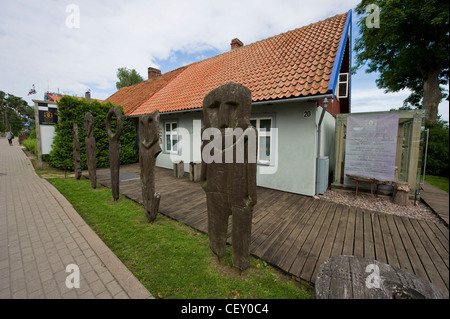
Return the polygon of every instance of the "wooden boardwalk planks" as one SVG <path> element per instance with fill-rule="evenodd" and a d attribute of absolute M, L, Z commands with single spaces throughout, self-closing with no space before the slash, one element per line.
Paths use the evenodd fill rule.
<path fill-rule="evenodd" d="M 449 290 L 449 231 L 447 225 L 363 210 L 295 194 L 258 187 L 258 202 L 254 210 L 250 253 L 289 273 L 305 280 L 313 282 L 321 264 L 333 256 L 344 255 L 354 255 L 377 260 L 408 271 L 431 282 L 442 289 Z M 160 213 L 182 222 L 207 234 L 207 217 L 206 196 L 199 184 L 190 181 L 185 177 L 180 179 L 174 178 L 172 170 L 157 168 L 156 175 L 156 191 L 161 193 Z M 140 180 L 120 182 L 120 193 L 138 202 L 142 202 Z M 98 182 L 108 187 L 110 183 L 105 175 L 109 172 L 109 168 L 97 171 Z M 120 168 L 139 175 L 139 165 L 126 165 Z M 231 233 L 231 216 L 229 224 L 229 237 Z"/>
<path fill-rule="evenodd" d="M 421 196 L 422 200 L 434 210 L 448 225 L 449 221 L 449 193 L 435 187 L 425 182 L 422 186 Z"/>

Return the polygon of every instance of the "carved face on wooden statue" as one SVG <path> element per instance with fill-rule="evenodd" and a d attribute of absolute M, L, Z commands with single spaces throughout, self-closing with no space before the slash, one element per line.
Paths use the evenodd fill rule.
<path fill-rule="evenodd" d="M 256 203 L 256 161 L 249 162 L 249 144 L 256 145 L 257 131 L 250 125 L 251 105 L 251 93 L 249 89 L 239 84 L 233 83 L 228 83 L 213 90 L 205 96 L 203 105 L 204 125 L 202 136 L 202 186 L 206 194 L 208 214 L 208 231 L 210 248 L 220 258 L 225 255 L 228 232 L 228 225 L 229 215 L 233 215 L 232 226 L 233 265 L 242 270 L 249 267 L 249 249 L 250 245 L 253 207 Z M 246 143 L 245 136 L 253 136 L 253 143 Z M 213 140 L 208 139 L 210 133 L 214 136 Z M 241 161 L 237 161 L 238 152 L 241 156 Z M 210 149 L 214 154 L 209 159 Z M 256 146 L 252 151 L 256 155 Z M 231 157 L 226 156 L 231 150 Z M 213 148 L 209 147 L 213 144 L 217 144 Z M 216 162 L 216 153 L 219 155 Z M 220 135 L 217 134 L 220 129 Z"/>
<path fill-rule="evenodd" d="M 203 106 L 204 120 L 204 128 L 214 127 L 222 130 L 226 128 L 235 128 L 239 127 L 244 129 L 250 126 L 251 104 L 251 92 L 246 86 L 231 82 L 221 86 L 207 94 L 204 100 Z"/>

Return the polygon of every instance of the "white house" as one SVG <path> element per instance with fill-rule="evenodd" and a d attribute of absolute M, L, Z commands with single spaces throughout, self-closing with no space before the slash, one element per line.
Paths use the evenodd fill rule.
<path fill-rule="evenodd" d="M 185 162 L 185 171 L 189 171 L 189 163 L 201 160 L 200 148 L 201 142 L 200 134 L 203 118 L 202 105 L 205 95 L 215 88 L 228 82 L 239 83 L 249 88 L 252 94 L 252 115 L 251 122 L 258 130 L 258 168 L 257 185 L 310 196 L 324 192 L 328 184 L 328 177 L 334 167 L 335 114 L 350 113 L 351 27 L 352 11 L 247 45 L 236 39 L 232 39 L 230 51 L 189 65 L 164 74 L 150 67 L 148 80 L 130 87 L 122 88 L 106 100 L 123 107 L 126 115 L 137 122 L 138 116 L 160 110 L 160 142 L 163 152 L 158 156 L 156 166 L 172 168 L 174 160 L 181 159 Z"/>

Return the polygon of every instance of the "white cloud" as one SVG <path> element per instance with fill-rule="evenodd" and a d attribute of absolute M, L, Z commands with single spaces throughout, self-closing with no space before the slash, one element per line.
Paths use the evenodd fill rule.
<path fill-rule="evenodd" d="M 375 88 L 352 90 L 352 112 L 358 112 L 381 111 L 387 111 L 394 108 L 398 108 L 402 106 L 404 100 L 410 95 L 409 91 L 405 90 L 400 92 L 392 93 L 386 93 L 382 90 Z"/>
<path fill-rule="evenodd" d="M 177 59 L 179 53 L 197 53 L 201 55 L 203 50 L 217 50 L 221 52 L 228 50 L 232 38 L 237 37 L 247 44 L 347 11 L 355 6 L 358 1 L 352 0 L 339 2 L 322 0 L 316 2 L 284 0 L 243 0 L 213 1 L 209 0 L 173 1 L 164 0 L 142 1 L 89 1 L 85 0 L 63 1 L 39 0 L 2 1 L 0 12 L 0 67 L 3 75 L 0 79 L 0 90 L 23 97 L 34 83 L 39 92 L 34 98 L 41 98 L 46 89 L 75 92 L 81 96 L 89 85 L 93 95 L 104 99 L 115 91 L 116 72 L 119 67 L 135 68 L 145 78 L 147 66 L 158 66 L 158 62 Z M 66 7 L 71 4 L 78 6 L 80 15 L 80 28 L 67 28 L 66 21 L 72 12 L 66 12 Z"/>
<path fill-rule="evenodd" d="M 330 0 L 303 1 L 283 0 L 235 0 L 221 1 L 203 0 L 99 1 L 76 0 L 68 1 L 42 0 L 1 1 L 0 9 L 0 90 L 23 97 L 31 104 L 31 98 L 41 99 L 46 89 L 82 96 L 87 88 L 91 88 L 93 98 L 106 98 L 115 92 L 116 72 L 119 67 L 135 68 L 145 79 L 148 66 L 163 68 L 170 66 L 165 72 L 205 56 L 206 52 L 223 52 L 229 50 L 231 39 L 236 37 L 247 44 L 348 11 L 358 4 L 359 0 L 334 1 Z M 66 23 L 69 13 L 65 11 L 69 4 L 77 4 L 80 14 L 80 28 L 68 28 Z M 27 92 L 34 83 L 39 94 L 27 97 Z M 358 98 L 363 92 L 353 90 L 354 104 L 359 103 Z"/>
<path fill-rule="evenodd" d="M 383 89 L 379 89 L 375 86 L 371 86 L 366 83 L 360 84 L 356 83 L 352 89 L 351 113 L 387 111 L 391 109 L 402 107 L 404 100 L 412 93 L 408 90 L 404 90 L 396 92 L 385 93 Z M 449 101 L 443 99 L 438 108 L 439 113 L 444 121 L 449 121 Z M 353 80 L 353 82 L 357 82 L 361 76 L 357 75 Z M 448 92 L 448 86 L 446 88 Z"/>

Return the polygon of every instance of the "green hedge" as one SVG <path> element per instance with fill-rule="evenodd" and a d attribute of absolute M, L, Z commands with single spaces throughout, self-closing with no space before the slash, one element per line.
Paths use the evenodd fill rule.
<path fill-rule="evenodd" d="M 55 127 L 55 136 L 49 158 L 52 166 L 68 170 L 73 170 L 73 124 L 77 122 L 80 142 L 81 163 L 82 169 L 87 169 L 86 159 L 86 155 L 84 121 L 85 114 L 89 112 L 93 115 L 95 123 L 94 132 L 94 136 L 96 140 L 96 146 L 97 168 L 109 167 L 109 138 L 106 131 L 106 118 L 108 111 L 111 107 L 122 107 L 108 103 L 103 104 L 96 101 L 89 101 L 68 96 L 64 96 L 58 103 L 58 123 Z M 136 143 L 136 132 L 133 123 L 123 115 L 124 128 L 120 138 L 120 164 L 134 163 L 138 161 L 139 157 L 138 147 Z M 111 128 L 114 130 L 114 123 Z"/>
<path fill-rule="evenodd" d="M 449 129 L 448 122 L 443 121 L 439 121 L 436 123 L 432 123 L 427 121 L 426 126 L 429 130 L 429 139 L 427 159 L 426 166 L 426 175 L 431 175 L 445 177 L 449 178 Z"/>

